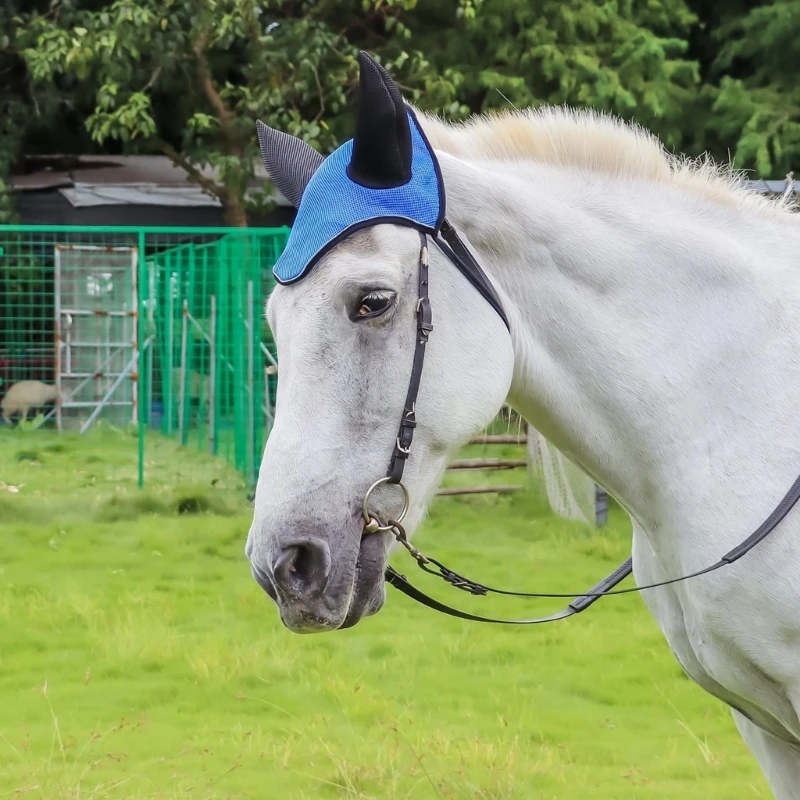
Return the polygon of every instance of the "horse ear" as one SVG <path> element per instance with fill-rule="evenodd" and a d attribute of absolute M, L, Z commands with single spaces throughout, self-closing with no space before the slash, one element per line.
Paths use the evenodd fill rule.
<path fill-rule="evenodd" d="M 312 176 L 324 160 L 323 156 L 301 139 L 268 127 L 258 120 L 256 124 L 260 148 L 265 168 L 272 181 L 284 196 L 296 209 L 299 205 L 304 191 Z"/>
<path fill-rule="evenodd" d="M 348 169 L 348 175 L 355 182 L 370 188 L 390 188 L 406 184 L 411 178 L 412 141 L 407 109 L 397 86 L 385 70 L 363 50 L 358 57 L 360 68 L 358 116 L 351 160 Z"/>

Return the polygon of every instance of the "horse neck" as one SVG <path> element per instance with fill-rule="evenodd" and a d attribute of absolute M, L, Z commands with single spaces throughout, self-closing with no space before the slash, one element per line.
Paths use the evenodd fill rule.
<path fill-rule="evenodd" d="M 667 518 L 683 523 L 747 490 L 757 509 L 760 492 L 767 512 L 800 471 L 800 421 L 795 408 L 800 397 L 800 280 L 789 259 L 800 243 L 797 227 L 687 196 L 668 186 L 615 184 L 610 178 L 588 181 L 561 168 L 492 165 L 491 170 L 444 157 L 443 161 L 451 221 L 464 231 L 503 294 L 513 329 L 516 365 L 510 400 L 541 433 L 618 498 L 644 527 L 663 527 Z"/>

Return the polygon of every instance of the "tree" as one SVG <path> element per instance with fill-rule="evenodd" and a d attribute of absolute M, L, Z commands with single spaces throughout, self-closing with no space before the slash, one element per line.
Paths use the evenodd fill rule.
<path fill-rule="evenodd" d="M 22 137 L 27 109 L 26 86 L 24 65 L 14 52 L 12 42 L 15 38 L 16 28 L 13 19 L 17 10 L 14 4 L 10 2 L 0 8 L 0 224 L 6 224 L 16 220 L 8 178 L 12 167 L 17 159 Z"/>
<path fill-rule="evenodd" d="M 549 102 L 591 106 L 639 120 L 676 146 L 686 139 L 686 109 L 697 95 L 698 67 L 684 56 L 693 15 L 684 0 L 604 0 L 294 0 L 35 0 L 33 10 L 13 14 L 12 56 L 23 68 L 21 102 L 28 115 L 21 129 L 25 147 L 46 149 L 47 144 L 109 152 L 164 153 L 223 206 L 228 225 L 246 225 L 248 209 L 262 205 L 268 195 L 249 196 L 247 190 L 258 155 L 254 123 L 256 118 L 301 137 L 325 153 L 352 133 L 357 72 L 356 53 L 361 47 L 375 53 L 390 70 L 411 102 L 454 119 L 509 104 L 520 107 Z M 213 179 L 200 171 L 206 165 L 215 170 Z"/>
<path fill-rule="evenodd" d="M 685 0 L 643 3 L 630 0 L 483 0 L 474 15 L 468 15 L 462 30 L 451 27 L 439 43 L 424 32 L 429 23 L 424 13 L 452 14 L 452 5 L 431 2 L 415 19 L 414 36 L 442 72 L 457 76 L 459 100 L 473 112 L 512 105 L 520 108 L 547 103 L 587 106 L 635 119 L 662 134 L 667 141 L 676 145 L 683 139 L 684 109 L 689 98 L 695 94 L 699 76 L 697 64 L 683 57 L 687 49 L 687 34 L 695 19 Z"/>
<path fill-rule="evenodd" d="M 774 0 L 769 4 L 740 3 L 719 20 L 712 36 L 719 49 L 712 63 L 711 76 L 718 84 L 712 108 L 714 113 L 707 124 L 717 139 L 728 143 L 735 167 L 754 170 L 762 177 L 782 175 L 800 165 L 800 88 L 797 77 L 800 66 L 800 0 Z"/>
<path fill-rule="evenodd" d="M 86 86 L 90 87 L 94 103 L 82 121 L 94 141 L 101 147 L 117 144 L 125 152 L 163 153 L 186 172 L 189 178 L 222 203 L 228 225 L 246 225 L 246 188 L 256 154 L 253 121 L 253 93 L 262 101 L 261 113 L 269 112 L 270 56 L 281 52 L 258 14 L 257 3 L 244 0 L 199 3 L 152 0 L 120 0 L 108 3 L 58 3 L 51 14 L 35 14 L 20 31 L 21 48 L 37 94 L 45 97 Z M 298 126 L 308 138 L 317 138 L 322 131 L 311 124 L 307 108 L 297 109 Z M 330 75 L 335 69 L 312 60 L 309 67 Z M 200 170 L 208 164 L 218 172 L 211 179 Z M 284 110 L 291 115 L 289 102 Z"/>
<path fill-rule="evenodd" d="M 51 96 L 92 87 L 94 104 L 84 123 L 96 144 L 103 147 L 119 143 L 125 151 L 163 153 L 224 206 L 227 224 L 246 225 L 246 208 L 263 203 L 265 196 L 247 197 L 246 190 L 258 155 L 254 123 L 256 117 L 305 139 L 325 153 L 338 142 L 352 114 L 349 99 L 357 79 L 357 46 L 379 45 L 392 36 L 403 40 L 408 34 L 399 18 L 416 0 L 370 0 L 356 13 L 348 3 L 311 0 L 275 0 L 264 11 L 259 0 L 120 0 L 84 3 L 61 0 L 49 14 L 33 14 L 19 29 L 18 41 L 37 94 Z M 403 75 L 420 68 L 421 57 L 398 49 L 389 66 Z M 206 164 L 216 171 L 215 179 L 200 172 Z"/>

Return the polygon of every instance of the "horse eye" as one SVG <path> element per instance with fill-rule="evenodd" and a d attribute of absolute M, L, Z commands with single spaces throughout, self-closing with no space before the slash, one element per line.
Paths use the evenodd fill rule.
<path fill-rule="evenodd" d="M 373 318 L 385 313 L 392 305 L 396 295 L 392 292 L 386 291 L 372 291 L 360 297 L 358 301 L 358 306 L 356 311 L 352 318 L 354 320 L 360 320 Z"/>

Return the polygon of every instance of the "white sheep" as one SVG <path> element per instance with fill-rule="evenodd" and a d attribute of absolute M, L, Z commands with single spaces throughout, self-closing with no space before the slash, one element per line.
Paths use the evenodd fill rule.
<path fill-rule="evenodd" d="M 6 424 L 10 424 L 11 418 L 14 414 L 19 413 L 22 420 L 26 420 L 30 409 L 37 409 L 50 402 L 54 402 L 57 397 L 57 387 L 38 381 L 31 381 L 27 380 L 14 383 L 0 402 L 3 418 Z"/>

